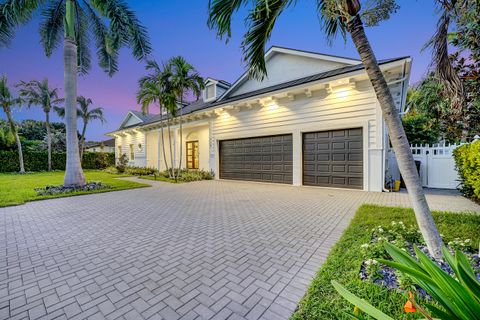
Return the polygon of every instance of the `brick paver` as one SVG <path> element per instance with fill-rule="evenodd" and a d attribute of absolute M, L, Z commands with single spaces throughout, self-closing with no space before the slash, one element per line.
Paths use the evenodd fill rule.
<path fill-rule="evenodd" d="M 393 194 L 223 181 L 206 181 L 179 185 L 157 182 L 150 188 L 33 202 L 14 207 L 0 208 L 0 318 L 23 319 L 280 319 L 287 319 L 294 310 L 312 278 L 360 204 L 371 203 L 409 206 L 407 194 L 397 193 Z M 428 197 L 433 209 L 480 211 L 478 206 L 455 194 L 436 192 Z"/>

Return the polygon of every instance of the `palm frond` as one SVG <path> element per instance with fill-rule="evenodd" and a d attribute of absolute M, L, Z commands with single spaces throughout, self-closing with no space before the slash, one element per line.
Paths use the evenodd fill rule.
<path fill-rule="evenodd" d="M 427 43 L 425 47 L 431 47 L 432 51 L 432 63 L 435 68 L 435 72 L 437 77 L 444 86 L 446 91 L 452 99 L 452 104 L 454 108 L 460 110 L 464 103 L 465 98 L 463 85 L 457 73 L 453 67 L 450 60 L 448 50 L 448 31 L 450 23 L 450 10 L 453 10 L 456 1 L 454 0 L 450 1 L 446 0 L 441 2 L 444 6 L 444 11 L 437 24 L 437 29 L 431 40 Z"/>
<path fill-rule="evenodd" d="M 42 43 L 46 56 L 50 57 L 54 49 L 56 49 L 63 39 L 65 8 L 63 0 L 59 0 L 51 3 L 42 11 L 42 21 L 40 25 L 40 42 Z"/>
<path fill-rule="evenodd" d="M 249 73 L 251 77 L 261 80 L 265 77 L 267 72 L 264 58 L 265 50 L 265 46 L 271 35 L 274 26 L 277 19 L 286 7 L 296 1 L 294 0 L 257 0 L 254 8 L 251 10 L 246 19 L 247 31 L 242 42 L 242 46 L 244 59 L 248 64 L 250 66 Z"/>
<path fill-rule="evenodd" d="M 222 38 L 226 36 L 227 42 L 231 35 L 231 27 L 232 17 L 234 13 L 244 6 L 250 2 L 247 0 L 209 0 L 208 10 L 209 14 L 207 24 L 210 29 L 216 29 L 218 37 Z"/>
<path fill-rule="evenodd" d="M 138 60 L 146 59 L 151 51 L 151 45 L 148 36 L 147 30 L 140 22 L 133 11 L 129 9 L 126 3 L 121 0 L 111 0 L 106 2 L 98 0 L 90 0 L 90 4 L 97 9 L 100 14 L 110 20 L 110 30 L 113 47 L 119 49 L 123 44 L 131 48 L 134 56 Z"/>
<path fill-rule="evenodd" d="M 54 106 L 53 109 L 57 114 L 60 118 L 64 118 L 65 116 L 65 108 L 57 106 Z"/>
<path fill-rule="evenodd" d="M 345 42 L 347 33 L 346 30 L 346 25 L 341 20 L 341 14 L 337 10 L 334 3 L 327 0 L 317 0 L 317 13 L 321 24 L 321 28 L 324 30 L 328 44 L 331 45 L 339 32 Z"/>
<path fill-rule="evenodd" d="M 9 45 L 11 40 L 14 36 L 15 30 L 16 27 L 27 23 L 32 17 L 34 11 L 45 1 L 41 0 L 4 0 L 0 5 L 0 47 Z"/>
<path fill-rule="evenodd" d="M 100 67 L 110 76 L 111 76 L 118 71 L 118 48 L 113 48 L 111 37 L 108 31 L 108 27 L 105 25 L 104 21 L 100 18 L 95 10 L 87 1 L 83 0 L 84 5 L 87 17 L 90 20 L 92 31 L 95 41 L 96 52 Z"/>
<path fill-rule="evenodd" d="M 84 75 L 87 74 L 91 66 L 91 58 L 89 42 L 89 30 L 90 24 L 87 15 L 77 2 L 75 3 L 76 17 L 76 32 L 77 54 L 77 63 L 79 72 Z"/>

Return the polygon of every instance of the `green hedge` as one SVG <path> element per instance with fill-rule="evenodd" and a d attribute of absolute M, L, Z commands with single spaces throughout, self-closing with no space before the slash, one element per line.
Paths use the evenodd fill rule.
<path fill-rule="evenodd" d="M 83 156 L 82 167 L 85 169 L 102 169 L 115 164 L 115 153 L 85 153 Z M 23 151 L 25 170 L 32 172 L 45 171 L 48 169 L 47 156 L 47 151 L 39 152 Z M 18 155 L 17 151 L 0 151 L 0 172 L 19 172 L 19 167 Z M 65 170 L 66 157 L 66 153 L 52 153 L 52 170 Z"/>
<path fill-rule="evenodd" d="M 472 198 L 473 200 L 480 201 L 480 140 L 472 143 L 463 145 L 454 150 L 455 163 L 461 179 L 461 191 L 468 197 Z"/>

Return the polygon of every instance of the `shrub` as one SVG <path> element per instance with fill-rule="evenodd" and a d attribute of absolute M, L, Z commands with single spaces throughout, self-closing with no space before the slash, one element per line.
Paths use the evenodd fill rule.
<path fill-rule="evenodd" d="M 115 157 L 114 153 L 85 153 L 82 163 L 82 167 L 85 169 L 102 169 L 114 164 Z M 25 170 L 31 172 L 48 171 L 47 152 L 45 151 L 39 152 L 27 151 L 25 149 L 23 154 L 24 160 Z M 0 172 L 15 172 L 19 171 L 18 153 L 15 149 L 10 151 L 0 151 Z M 58 153 L 54 152 L 52 155 L 52 168 L 55 170 L 65 170 L 66 158 L 66 153 Z"/>
<path fill-rule="evenodd" d="M 457 169 L 461 180 L 460 191 L 466 196 L 471 198 L 476 201 L 480 201 L 480 141 L 476 141 L 469 144 L 462 145 L 454 150 L 454 156 Z"/>
<path fill-rule="evenodd" d="M 122 154 L 121 154 L 116 165 L 116 170 L 117 168 L 118 173 L 124 173 L 127 165 L 128 163 L 128 159 L 126 154 L 124 153 Z"/>
<path fill-rule="evenodd" d="M 148 175 L 152 175 L 157 173 L 157 170 L 153 168 L 143 167 L 127 166 L 124 172 L 128 174 L 137 176 Z"/>

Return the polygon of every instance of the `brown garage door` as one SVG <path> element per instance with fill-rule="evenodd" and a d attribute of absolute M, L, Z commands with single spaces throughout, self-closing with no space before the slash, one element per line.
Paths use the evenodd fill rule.
<path fill-rule="evenodd" d="M 306 185 L 363 189 L 363 163 L 362 128 L 354 128 L 356 129 L 337 130 L 307 133 L 303 134 L 303 183 Z"/>
<path fill-rule="evenodd" d="M 277 135 L 273 136 L 259 137 L 220 141 L 220 178 L 226 179 L 256 181 L 292 184 L 292 135 Z"/>

